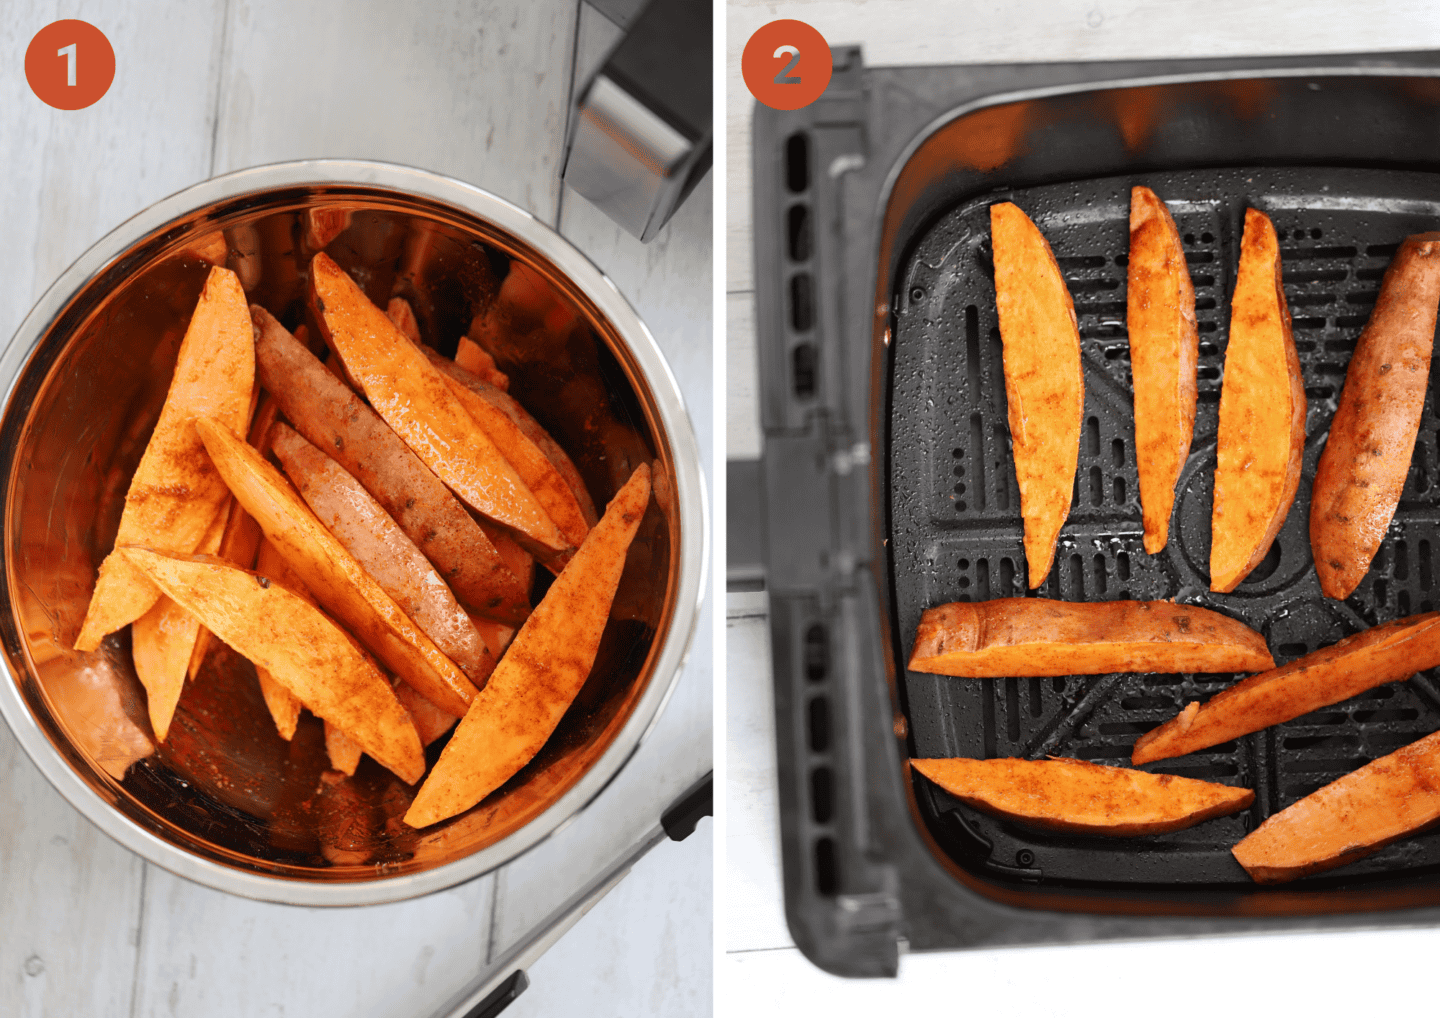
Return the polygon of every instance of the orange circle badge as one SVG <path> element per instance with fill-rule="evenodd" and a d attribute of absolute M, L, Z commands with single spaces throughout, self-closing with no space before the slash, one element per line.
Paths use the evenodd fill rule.
<path fill-rule="evenodd" d="M 777 20 L 764 25 L 749 38 L 742 55 L 742 72 L 747 88 L 759 102 L 774 109 L 793 110 L 809 105 L 823 93 L 831 78 L 832 60 L 829 45 L 821 34 L 807 23 L 796 20 Z"/>
<path fill-rule="evenodd" d="M 25 55 L 25 74 L 30 88 L 39 99 L 58 110 L 78 110 L 91 106 L 106 94 L 113 81 L 116 65 L 114 51 L 107 37 L 96 27 L 84 21 L 68 19 L 51 23 L 40 30 L 31 41 Z"/>

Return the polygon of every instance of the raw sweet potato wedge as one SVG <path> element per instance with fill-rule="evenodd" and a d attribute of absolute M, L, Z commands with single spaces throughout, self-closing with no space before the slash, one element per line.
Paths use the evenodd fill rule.
<path fill-rule="evenodd" d="M 256 665 L 256 671 L 263 698 L 282 738 L 289 741 L 293 738 L 303 704 L 286 686 L 277 680 L 263 667 Z M 262 537 L 253 568 L 257 574 L 264 576 L 312 604 L 314 600 L 298 577 L 271 544 Z"/>
<path fill-rule="evenodd" d="M 1046 676 L 1124 672 L 1234 672 L 1274 666 L 1263 636 L 1234 619 L 1203 608 L 1166 601 L 1124 601 L 1073 603 L 1034 598 L 1007 598 L 974 603 L 952 603 L 928 609 L 921 618 L 908 668 L 914 671 L 968 677 Z"/>
<path fill-rule="evenodd" d="M 642 463 L 609 504 L 606 513 L 522 627 L 490 679 L 460 723 L 404 818 L 411 827 L 424 827 L 460 813 L 483 799 L 527 764 L 544 745 L 590 674 L 632 541 L 650 500 L 649 467 Z"/>
<path fill-rule="evenodd" d="M 1078 760 L 1054 758 L 1036 761 L 1012 758 L 979 760 L 958 758 L 954 759 L 911 759 L 911 765 L 927 778 L 972 807 L 1022 824 L 1067 833 L 1123 837 L 1167 833 L 1245 809 L 1255 800 L 1252 790 L 1181 777 L 1106 766 Z"/>
<path fill-rule="evenodd" d="M 1057 537 L 1070 510 L 1078 457 L 1084 393 L 1078 326 L 1072 300 L 1048 243 L 1025 213 L 1011 203 L 998 203 L 990 208 L 997 307 L 1001 334 L 1008 414 L 1023 521 L 1029 588 L 1039 587 L 1051 569 Z"/>
<path fill-rule="evenodd" d="M 436 646 L 460 668 L 478 689 L 494 669 L 496 660 L 442 578 L 388 514 L 350 474 L 288 426 L 279 422 L 273 430 L 272 449 L 316 517 Z"/>
<path fill-rule="evenodd" d="M 163 593 L 150 609 L 131 625 L 132 657 L 137 677 L 146 690 L 148 715 L 157 741 L 165 742 L 169 726 L 181 695 L 189 663 L 193 657 L 201 633 L 206 632 L 194 615 Z M 212 555 L 220 545 L 227 520 L 237 510 L 232 501 L 214 521 L 197 549 L 198 554 Z"/>
<path fill-rule="evenodd" d="M 115 541 L 116 546 L 135 545 L 187 554 L 195 551 L 230 496 L 209 460 L 191 421 L 200 416 L 212 416 L 234 431 L 247 427 L 254 383 L 254 339 L 242 289 L 234 272 L 212 267 L 181 344 L 174 375 L 155 428 L 130 484 Z M 74 647 L 92 652 L 105 636 L 144 615 L 157 601 L 161 592 L 124 558 L 113 553 L 102 562 L 95 590 Z"/>
<path fill-rule="evenodd" d="M 1251 676 L 1215 695 L 1203 705 L 1192 703 L 1174 719 L 1139 737 L 1132 752 L 1133 765 L 1185 755 L 1292 719 L 1386 683 L 1403 680 L 1420 671 L 1440 665 L 1440 613 L 1433 612 L 1393 621 L 1353 635 L 1283 666 Z"/>
<path fill-rule="evenodd" d="M 443 484 L 370 408 L 262 308 L 251 308 L 259 333 L 255 351 L 260 378 L 292 425 L 314 445 L 326 451 L 366 488 L 435 566 L 462 604 L 472 611 L 500 622 L 519 624 L 529 612 L 529 580 L 523 583 L 507 568 L 489 537 Z"/>
<path fill-rule="evenodd" d="M 1247 208 L 1237 281 L 1231 304 L 1231 319 L 1219 410 L 1210 561 L 1211 590 L 1229 593 L 1264 559 L 1289 510 L 1298 488 L 1305 435 L 1306 404 L 1299 362 L 1291 330 L 1291 318 L 1283 291 L 1280 252 L 1275 231 L 1267 215 Z"/>
<path fill-rule="evenodd" d="M 422 342 L 418 321 L 409 302 L 402 297 L 395 296 L 391 298 L 386 307 L 386 316 L 410 341 L 418 346 Z"/>
<path fill-rule="evenodd" d="M 422 777 L 426 764 L 418 735 L 386 679 L 344 631 L 304 599 L 262 576 L 213 559 L 194 556 L 174 557 L 139 548 L 120 548 L 120 552 L 227 644 L 282 682 L 317 715 L 344 728 L 370 755 L 410 784 Z"/>
<path fill-rule="evenodd" d="M 326 720 L 324 724 L 325 739 L 327 752 L 332 768 L 348 776 L 353 776 L 363 753 L 362 747 L 347 735 L 342 728 Z"/>
<path fill-rule="evenodd" d="M 564 478 L 544 452 L 526 435 L 509 415 L 449 375 L 443 375 L 457 398 L 514 468 L 567 540 L 577 548 L 582 542 L 590 527 L 573 492 Z"/>
<path fill-rule="evenodd" d="M 321 253 L 311 263 L 312 294 L 320 326 L 352 378 L 360 384 L 373 408 L 440 479 L 474 510 L 512 528 L 554 552 L 565 553 L 571 548 L 517 473 L 455 397 L 448 384 L 420 350 L 403 335 L 332 259 Z"/>
<path fill-rule="evenodd" d="M 1363 579 L 1391 522 L 1409 472 L 1425 400 L 1440 294 L 1440 232 L 1412 235 L 1401 244 L 1384 277 L 1376 303 L 1350 361 L 1341 395 L 1317 469 L 1312 491 L 1310 529 L 1313 556 L 1323 593 L 1338 600 L 1349 596 Z"/>
<path fill-rule="evenodd" d="M 218 548 L 214 552 L 218 557 L 244 568 L 254 567 L 263 535 L 258 525 L 244 509 L 232 500 L 232 506 Z M 248 438 L 249 443 L 263 454 L 267 451 L 263 444 L 268 433 L 276 418 L 278 410 L 276 403 L 267 395 L 263 400 L 259 400 L 252 414 Z M 202 667 L 211 644 L 211 633 L 201 626 L 188 669 L 189 679 L 194 680 Z M 260 394 L 260 386 L 256 385 L 255 392 Z"/>
<path fill-rule="evenodd" d="M 560 474 L 579 506 L 587 528 L 594 526 L 598 519 L 596 509 L 583 480 L 573 462 L 558 443 L 519 402 L 502 389 L 489 383 L 479 376 L 427 349 L 427 356 L 446 376 L 505 414 L 528 440 L 534 443 Z"/>
<path fill-rule="evenodd" d="M 428 746 L 452 728 L 459 719 L 456 715 L 446 713 L 427 700 L 402 681 L 397 681 L 394 686 L 397 697 L 410 714 L 423 745 Z"/>
<path fill-rule="evenodd" d="M 533 586 L 535 578 L 535 558 L 518 544 L 512 536 L 504 528 L 481 521 L 480 526 L 506 567 L 528 591 Z"/>
<path fill-rule="evenodd" d="M 455 360 L 458 366 L 502 390 L 508 390 L 509 378 L 505 373 L 499 370 L 492 356 L 481 346 L 467 336 L 459 339 Z"/>
<path fill-rule="evenodd" d="M 1148 187 L 1136 186 L 1131 191 L 1127 277 L 1127 329 L 1134 394 L 1135 448 L 1144 531 L 1144 549 L 1155 555 L 1166 546 L 1177 481 L 1191 447 L 1197 400 L 1198 333 L 1194 291 L 1180 236 L 1168 208 Z"/>
<path fill-rule="evenodd" d="M 1281 883 L 1348 864 L 1440 822 L 1440 731 L 1369 763 L 1269 817 L 1232 849 L 1232 854 L 1256 882 Z"/>
<path fill-rule="evenodd" d="M 218 470 L 241 504 L 259 523 L 266 536 L 325 610 L 335 615 L 367 649 L 434 703 L 454 713 L 461 713 L 475 697 L 475 688 L 456 665 L 448 659 L 315 516 L 287 480 L 236 434 L 202 417 L 196 424 Z"/>

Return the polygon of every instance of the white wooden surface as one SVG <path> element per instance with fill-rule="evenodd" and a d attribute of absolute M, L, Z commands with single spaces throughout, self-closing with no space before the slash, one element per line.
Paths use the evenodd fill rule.
<path fill-rule="evenodd" d="M 616 37 L 609 25 L 575 0 L 429 3 L 249 0 L 7 2 L 0 23 L 5 71 L 0 77 L 0 205 L 8 230 L 0 251 L 0 336 L 9 338 L 38 295 L 83 250 L 124 219 L 168 194 L 218 172 L 313 155 L 378 158 L 432 169 L 485 187 L 555 224 L 613 278 L 655 333 L 682 386 L 708 460 L 711 425 L 711 204 L 708 181 L 651 246 L 636 243 L 559 183 L 565 124 L 571 88 Z M 654 824 L 660 809 L 709 767 L 711 675 L 708 615 L 673 698 L 653 735 L 604 796 L 624 801 L 603 825 L 594 810 L 509 870 L 418 901 L 354 910 L 301 909 L 250 902 L 207 890 L 144 863 L 95 830 L 53 791 L 0 724 L 0 1016 L 338 1015 L 425 1016 Z M 508 1013 L 698 1014 L 711 998 L 710 823 L 683 845 L 661 844 L 553 949 L 571 961 L 536 965 L 531 988 Z M 62 17 L 84 17 L 105 31 L 117 53 L 117 76 L 109 94 L 88 111 L 54 112 L 30 95 L 21 72 L 25 47 L 38 28 Z"/>
<path fill-rule="evenodd" d="M 718 1013 L 747 1015 L 921 1013 L 1114 1015 L 1117 1007 L 1154 1005 L 1175 1016 L 1239 1013 L 1372 1014 L 1387 1006 L 1430 1003 L 1429 973 L 1440 930 L 1402 930 L 977 951 L 905 956 L 897 980 L 849 981 L 826 975 L 802 957 L 785 927 L 781 889 L 768 621 L 753 595 L 743 595 L 727 613 L 726 810 L 724 956 L 716 974 Z M 1267 2 L 1222 0 L 1122 4 L 1111 0 L 1012 0 L 1002 3 L 945 3 L 914 0 L 810 0 L 806 2 L 729 1 L 727 23 L 727 457 L 752 458 L 760 453 L 751 269 L 750 116 L 753 103 L 739 74 L 740 53 L 753 31 L 773 19 L 798 18 L 816 27 L 831 44 L 861 43 L 867 66 L 1440 48 L 1440 8 L 1432 3 Z M 1381 971 L 1396 973 L 1394 979 L 1353 978 Z"/>

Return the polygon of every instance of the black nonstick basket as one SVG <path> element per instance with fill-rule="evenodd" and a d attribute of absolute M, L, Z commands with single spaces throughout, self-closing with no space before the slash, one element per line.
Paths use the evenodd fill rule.
<path fill-rule="evenodd" d="M 756 284 L 765 453 L 758 467 L 758 520 L 772 622 L 786 907 L 795 942 L 821 967 L 847 975 L 894 974 L 901 950 L 1440 921 L 1440 832 L 1411 837 L 1344 869 L 1276 888 L 1253 885 L 1229 849 L 1266 817 L 1354 768 L 1440 728 L 1440 675 L 1418 675 L 1246 738 L 1145 768 L 1255 788 L 1251 810 L 1167 835 L 1115 840 L 1038 832 L 973 811 L 908 769 L 908 757 L 1064 756 L 1126 766 L 1135 737 L 1234 681 L 1231 675 L 1097 675 L 1056 678 L 960 679 L 905 670 L 919 615 L 937 603 L 1025 595 L 1076 601 L 1172 598 L 1218 610 L 1262 631 L 1278 664 L 1379 623 L 1440 605 L 1440 404 L 1435 373 L 1400 510 L 1367 578 L 1345 602 L 1322 597 L 1308 547 L 1309 490 L 1347 366 L 1390 259 L 1404 236 L 1440 227 L 1440 54 L 866 70 L 857 49 L 837 49 L 831 87 L 812 108 L 784 113 L 757 107 L 754 140 Z M 1276 226 L 1309 409 L 1301 489 L 1270 554 L 1231 595 L 1210 593 L 1207 568 L 1216 417 L 1244 208 L 1264 210 Z M 1074 297 L 1082 340 L 1086 401 L 1074 502 L 1045 585 L 1027 593 L 990 257 L 988 207 L 999 200 L 1018 203 L 1048 238 Z M 1196 291 L 1200 338 L 1198 417 L 1166 550 L 1152 557 L 1142 550 L 1125 311 L 1129 192 L 1144 183 L 1169 204 L 1183 239 Z"/>

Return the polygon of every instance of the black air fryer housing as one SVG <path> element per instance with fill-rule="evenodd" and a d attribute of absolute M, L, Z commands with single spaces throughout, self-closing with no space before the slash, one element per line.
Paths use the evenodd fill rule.
<path fill-rule="evenodd" d="M 1440 604 L 1440 572 L 1431 592 L 1431 547 L 1440 555 L 1440 418 L 1429 401 L 1401 510 L 1370 575 L 1346 602 L 1321 599 L 1308 553 L 1308 490 L 1350 355 L 1393 249 L 1406 234 L 1440 227 L 1440 53 L 1316 57 L 864 69 L 859 48 L 836 48 L 830 88 L 812 107 L 787 113 L 756 106 L 754 125 L 755 265 L 764 447 L 760 509 L 774 657 L 786 912 L 797 944 L 822 968 L 845 975 L 894 975 L 900 950 L 1440 922 L 1440 833 L 1409 839 L 1359 864 L 1280 888 L 1253 885 L 1228 851 L 1258 821 L 1343 773 L 1440 727 L 1440 692 L 1425 674 L 1229 745 L 1152 767 L 1257 788 L 1253 810 L 1168 836 L 1127 840 L 1043 835 L 975 813 L 908 771 L 909 756 L 1077 756 L 1122 765 L 1137 734 L 1229 683 L 1230 676 L 1074 676 L 1061 680 L 956 680 L 905 671 L 918 613 L 935 602 L 1022 595 L 1025 570 L 988 261 L 988 205 L 1012 199 L 1035 218 L 1065 270 L 1080 318 L 1087 390 L 1077 496 L 1049 581 L 1032 595 L 1077 600 L 1172 597 L 1216 608 L 1261 629 L 1280 662 L 1374 624 Z M 1241 220 L 1247 204 L 1268 212 L 1279 231 L 1309 404 L 1305 474 L 1276 551 L 1234 595 L 1210 595 L 1205 577 L 1214 427 Z M 1196 282 L 1201 331 L 1200 412 L 1169 549 L 1153 559 L 1142 552 L 1123 309 L 1129 187 L 1143 182 L 1173 204 Z"/>

